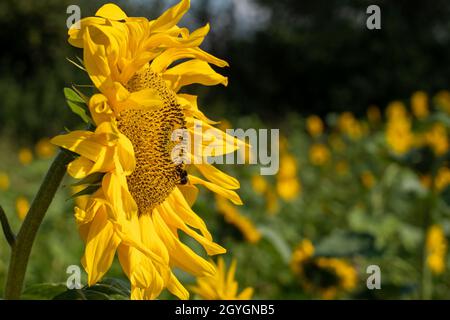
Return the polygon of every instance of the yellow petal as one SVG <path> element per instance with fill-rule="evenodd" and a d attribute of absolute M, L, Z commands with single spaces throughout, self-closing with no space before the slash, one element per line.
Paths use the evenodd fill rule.
<path fill-rule="evenodd" d="M 83 60 L 87 71 L 92 81 L 96 87 L 100 89 L 106 85 L 108 77 L 110 77 L 111 72 L 109 66 L 106 53 L 105 46 L 100 44 L 95 43 L 91 38 L 90 32 L 92 32 L 90 26 L 86 30 L 84 37 L 84 53 Z"/>
<path fill-rule="evenodd" d="M 128 175 L 132 173 L 133 172 L 135 168 L 136 162 L 133 145 L 132 144 L 130 140 L 124 135 L 123 134 L 119 134 L 119 141 L 117 151 L 117 155 L 122 168 L 124 172 L 124 174 Z"/>
<path fill-rule="evenodd" d="M 171 273 L 171 277 L 167 285 L 168 290 L 173 294 L 179 298 L 183 300 L 188 300 L 189 298 L 189 293 L 179 281 L 173 273 Z"/>
<path fill-rule="evenodd" d="M 198 188 L 192 185 L 188 184 L 184 185 L 179 185 L 177 186 L 178 190 L 180 190 L 185 199 L 190 207 L 192 207 L 196 200 L 198 195 Z"/>
<path fill-rule="evenodd" d="M 142 50 L 152 50 L 157 47 L 198 47 L 203 41 L 206 35 L 209 31 L 209 26 L 208 24 L 196 30 L 189 35 L 185 37 L 180 37 L 177 35 L 173 35 L 166 33 L 158 33 L 150 37 L 146 40 L 142 46 Z"/>
<path fill-rule="evenodd" d="M 209 86 L 213 85 L 222 84 L 226 86 L 228 82 L 227 78 L 219 74 L 212 69 L 207 62 L 202 61 L 197 59 L 193 59 L 186 62 L 181 63 L 169 69 L 163 74 L 163 78 L 170 81 L 173 89 L 176 93 L 182 87 L 191 84 L 196 83 L 205 85 Z"/>
<path fill-rule="evenodd" d="M 169 197 L 170 198 L 166 201 L 170 201 L 177 209 L 177 213 L 183 221 L 193 228 L 200 230 L 203 236 L 212 241 L 212 237 L 206 226 L 205 222 L 192 210 L 190 205 L 186 201 L 186 200 L 179 190 L 175 189 L 174 190 Z"/>
<path fill-rule="evenodd" d="M 99 17 L 101 17 L 113 20 L 123 20 L 127 18 L 127 16 L 123 10 L 119 7 L 116 5 L 112 3 L 108 3 L 99 8 L 95 15 Z"/>
<path fill-rule="evenodd" d="M 151 26 L 152 32 L 158 32 L 166 30 L 177 24 L 178 22 L 188 10 L 190 6 L 190 0 L 183 0 L 176 5 L 170 8 L 161 15 L 154 21 L 152 22 Z"/>
<path fill-rule="evenodd" d="M 233 191 L 229 190 L 210 182 L 208 182 L 200 178 L 190 175 L 189 178 L 190 182 L 195 185 L 196 184 L 200 184 L 204 186 L 210 190 L 216 193 L 221 196 L 230 200 L 235 204 L 238 205 L 243 205 L 242 201 L 237 193 Z"/>
<path fill-rule="evenodd" d="M 185 94 L 177 94 L 177 99 L 179 103 L 184 110 L 185 114 L 189 117 L 193 117 L 201 120 L 209 124 L 217 124 L 218 122 L 211 120 L 204 115 L 199 109 L 197 103 L 197 96 L 193 95 Z"/>
<path fill-rule="evenodd" d="M 79 154 L 94 162 L 97 160 L 101 151 L 105 146 L 97 142 L 90 139 L 94 133 L 89 131 L 73 131 L 67 134 L 54 137 L 51 141 L 54 144 Z"/>
<path fill-rule="evenodd" d="M 159 109 L 163 104 L 163 102 L 155 89 L 150 88 L 131 93 L 129 99 L 131 101 L 135 103 L 129 107 L 135 109 L 145 109 L 151 111 Z"/>
<path fill-rule="evenodd" d="M 228 189 L 239 189 L 240 185 L 239 181 L 235 178 L 223 172 L 210 164 L 196 164 L 195 166 L 209 181 L 222 187 Z"/>
<path fill-rule="evenodd" d="M 88 17 L 80 20 L 80 24 L 79 29 L 77 25 L 72 25 L 68 32 L 69 37 L 68 41 L 71 45 L 79 48 L 83 48 L 84 44 L 84 35 L 86 30 L 88 26 L 93 25 L 100 25 L 105 23 L 105 19 L 97 17 Z"/>
<path fill-rule="evenodd" d="M 89 107 L 90 113 L 95 123 L 95 124 L 99 125 L 103 122 L 107 122 L 111 121 L 111 120 L 114 115 L 113 111 L 109 105 L 107 97 L 102 94 L 95 94 L 90 98 L 89 103 Z"/>
<path fill-rule="evenodd" d="M 113 211 L 114 216 L 112 218 L 117 221 L 127 218 L 129 219 L 133 216 L 137 215 L 137 211 L 138 209 L 135 201 L 128 189 L 127 182 L 125 176 L 118 174 L 115 172 L 105 174 L 102 181 L 102 189 L 104 193 L 106 199 L 109 203 Z"/>
<path fill-rule="evenodd" d="M 164 220 L 161 216 L 157 208 L 153 210 L 152 219 L 155 225 L 157 233 L 168 248 L 170 256 L 171 263 L 192 274 L 198 276 L 214 273 L 214 268 L 210 263 L 198 255 L 191 249 L 181 242 L 172 232 L 168 227 Z"/>
<path fill-rule="evenodd" d="M 84 262 L 85 260 L 85 267 L 88 274 L 88 284 L 91 286 L 101 279 L 102 276 L 107 272 L 111 265 L 114 257 L 117 246 L 120 242 L 119 238 L 115 235 L 112 225 L 108 222 L 106 212 L 103 210 L 99 210 L 92 221 L 87 239 Z"/>
<path fill-rule="evenodd" d="M 160 205 L 160 209 L 159 212 L 163 218 L 167 223 L 175 228 L 179 229 L 186 233 L 186 234 L 190 236 L 200 243 L 205 249 L 208 255 L 213 255 L 225 253 L 226 251 L 224 248 L 210 240 L 202 236 L 195 231 L 189 228 L 177 214 L 173 209 L 171 205 L 170 206 L 166 200 L 164 203 Z"/>
<path fill-rule="evenodd" d="M 245 289 L 238 295 L 237 299 L 242 300 L 250 300 L 252 298 L 253 292 L 254 291 L 253 288 L 249 287 Z"/>
<path fill-rule="evenodd" d="M 171 48 L 166 50 L 152 61 L 151 66 L 152 70 L 157 73 L 165 72 L 168 67 L 174 62 L 183 59 L 192 58 L 201 60 L 210 63 L 214 64 L 220 67 L 228 66 L 228 63 L 226 61 L 219 59 L 208 53 L 199 48 Z"/>
<path fill-rule="evenodd" d="M 93 166 L 94 162 L 84 157 L 80 157 L 68 164 L 67 171 L 69 175 L 76 179 L 80 179 L 84 178 L 90 174 Z"/>

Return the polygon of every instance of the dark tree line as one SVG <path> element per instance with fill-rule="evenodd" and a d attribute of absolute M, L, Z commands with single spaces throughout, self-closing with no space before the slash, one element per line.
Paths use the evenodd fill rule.
<path fill-rule="evenodd" d="M 407 99 L 414 90 L 422 89 L 432 93 L 449 87 L 450 55 L 450 2 L 445 0 L 423 1 L 398 0 L 394 1 L 332 0 L 309 1 L 293 0 L 254 0 L 270 14 L 269 20 L 253 32 L 244 33 L 239 27 L 247 21 L 239 21 L 232 1 L 226 1 L 220 12 L 212 10 L 219 0 L 193 0 L 193 9 L 184 22 L 194 27 L 211 20 L 212 34 L 205 45 L 214 53 L 230 62 L 231 68 L 224 71 L 230 78 L 229 88 L 199 89 L 207 93 L 206 103 L 219 115 L 237 115 L 255 113 L 266 119 L 282 119 L 288 111 L 324 114 L 331 111 L 351 110 L 361 115 L 370 103 L 382 106 L 394 99 Z M 47 0 L 43 1 L 5 0 L 0 3 L 0 39 L 2 46 L 0 53 L 0 97 L 2 104 L 0 111 L 0 130 L 20 137 L 35 139 L 45 134 L 54 134 L 65 125 L 75 125 L 78 120 L 64 105 L 62 87 L 88 80 L 64 58 L 75 56 L 76 50 L 67 45 L 65 24 L 67 5 L 74 1 Z M 163 9 L 164 3 L 157 1 L 135 3 L 124 2 L 129 13 L 153 17 Z M 365 10 L 369 4 L 378 4 L 381 8 L 382 30 L 369 31 L 365 25 L 367 16 Z M 92 15 L 101 2 L 79 1 L 83 15 Z"/>

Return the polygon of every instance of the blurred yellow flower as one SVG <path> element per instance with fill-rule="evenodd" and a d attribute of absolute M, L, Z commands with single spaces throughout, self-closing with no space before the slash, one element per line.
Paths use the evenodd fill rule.
<path fill-rule="evenodd" d="M 222 197 L 216 195 L 216 203 L 218 210 L 225 217 L 225 221 L 235 226 L 242 234 L 247 241 L 251 243 L 257 243 L 261 239 L 261 235 L 259 231 L 248 217 L 243 216 L 237 209 L 237 208 Z"/>
<path fill-rule="evenodd" d="M 424 188 L 429 189 L 431 187 L 432 183 L 431 176 L 428 174 L 424 175 L 421 175 L 419 179 L 421 184 Z"/>
<path fill-rule="evenodd" d="M 49 158 L 53 156 L 55 154 L 56 150 L 55 146 L 51 143 L 49 138 L 43 138 L 39 140 L 35 146 L 35 150 L 38 157 L 43 158 Z"/>
<path fill-rule="evenodd" d="M 265 178 L 258 174 L 256 174 L 252 177 L 251 181 L 253 190 L 258 194 L 263 194 L 267 191 L 268 187 L 268 184 Z"/>
<path fill-rule="evenodd" d="M 362 137 L 365 133 L 366 129 L 354 116 L 351 112 L 344 112 L 339 116 L 338 121 L 338 126 L 340 131 L 345 134 L 349 137 L 354 140 L 356 140 Z"/>
<path fill-rule="evenodd" d="M 277 182 L 277 192 L 282 199 L 286 201 L 291 201 L 297 197 L 300 191 L 300 184 L 298 180 L 296 179 L 283 179 L 278 181 Z"/>
<path fill-rule="evenodd" d="M 288 139 L 283 135 L 281 135 L 279 139 L 279 149 L 280 153 L 287 152 L 288 150 Z"/>
<path fill-rule="evenodd" d="M 329 143 L 332 149 L 337 152 L 341 152 L 345 151 L 346 147 L 346 145 L 343 140 L 338 134 L 334 133 L 333 133 L 329 135 L 328 140 Z"/>
<path fill-rule="evenodd" d="M 425 133 L 425 141 L 432 149 L 437 156 L 441 156 L 447 153 L 449 146 L 448 135 L 445 126 L 440 123 L 435 123 L 430 130 Z"/>
<path fill-rule="evenodd" d="M 391 101 L 393 102 L 389 103 L 386 109 L 386 113 L 388 120 L 394 120 L 399 117 L 403 118 L 407 116 L 408 114 L 405 105 L 400 101 Z"/>
<path fill-rule="evenodd" d="M 381 113 L 379 108 L 375 105 L 371 105 L 367 110 L 367 117 L 370 123 L 375 124 L 375 123 L 379 123 L 381 120 Z"/>
<path fill-rule="evenodd" d="M 309 239 L 303 239 L 297 246 L 293 252 L 290 265 L 293 272 L 297 274 L 301 274 L 302 273 L 303 263 L 313 257 L 315 250 L 315 249 L 312 243 Z"/>
<path fill-rule="evenodd" d="M 235 258 L 232 262 L 227 273 L 225 262 L 222 257 L 218 257 L 218 265 L 212 262 L 216 270 L 216 272 L 212 275 L 197 278 L 197 282 L 196 286 L 192 286 L 191 290 L 198 295 L 204 300 L 251 300 L 253 293 L 253 288 L 249 287 L 245 288 L 241 293 L 238 293 L 238 283 L 235 279 L 236 266 L 237 264 Z"/>
<path fill-rule="evenodd" d="M 265 196 L 266 200 L 267 212 L 272 215 L 278 213 L 279 209 L 279 203 L 278 198 L 276 192 L 273 191 L 270 187 L 267 191 Z"/>
<path fill-rule="evenodd" d="M 16 200 L 16 213 L 20 220 L 23 220 L 27 214 L 30 206 L 29 202 L 26 197 L 22 196 L 18 196 Z"/>
<path fill-rule="evenodd" d="M 21 148 L 18 153 L 18 157 L 19 161 L 22 165 L 27 165 L 31 163 L 33 159 L 33 155 L 31 150 L 28 148 Z"/>
<path fill-rule="evenodd" d="M 422 91 L 417 91 L 412 95 L 411 100 L 411 104 L 412 112 L 416 118 L 421 119 L 422 119 L 426 118 L 429 114 L 428 97 L 426 93 Z"/>
<path fill-rule="evenodd" d="M 349 127 L 350 127 L 355 120 L 355 119 L 352 113 L 350 112 L 344 112 L 338 116 L 338 128 L 339 128 L 341 132 L 346 132 L 348 128 Z"/>
<path fill-rule="evenodd" d="M 438 192 L 440 192 L 444 190 L 450 183 L 450 170 L 449 168 L 445 166 L 446 167 L 441 167 L 437 172 L 435 179 L 435 187 Z"/>
<path fill-rule="evenodd" d="M 335 168 L 337 173 L 340 175 L 345 175 L 347 174 L 349 170 L 348 163 L 344 160 L 338 160 L 340 161 L 336 162 Z"/>
<path fill-rule="evenodd" d="M 318 143 L 312 145 L 309 150 L 309 158 L 311 163 L 315 165 L 319 166 L 323 165 L 327 163 L 330 157 L 330 152 L 328 148 L 323 144 L 318 144 Z"/>
<path fill-rule="evenodd" d="M 369 189 L 372 188 L 375 183 L 375 178 L 373 174 L 369 171 L 364 171 L 361 175 L 361 179 L 362 183 L 365 187 Z"/>
<path fill-rule="evenodd" d="M 5 191 L 7 191 L 9 189 L 10 185 L 10 181 L 9 176 L 6 172 L 0 171 L 0 190 Z"/>
<path fill-rule="evenodd" d="M 279 171 L 276 177 L 277 181 L 276 188 L 279 195 L 283 200 L 287 201 L 291 201 L 297 197 L 300 192 L 300 188 L 301 188 L 298 176 L 297 175 L 297 165 L 295 157 L 292 155 L 287 153 L 283 153 L 281 157 L 280 162 L 280 166 Z"/>
<path fill-rule="evenodd" d="M 443 230 L 440 225 L 433 225 L 428 228 L 426 242 L 427 255 L 427 264 L 430 270 L 435 274 L 440 274 L 444 272 L 445 268 L 446 257 L 447 249 L 448 244 Z"/>
<path fill-rule="evenodd" d="M 341 259 L 325 257 L 314 257 L 314 247 L 310 240 L 304 238 L 294 251 L 291 258 L 291 268 L 296 275 L 298 275 L 305 290 L 314 293 L 318 293 L 323 299 L 333 299 L 339 293 L 353 290 L 357 284 L 357 273 L 354 267 L 347 262 Z"/>
<path fill-rule="evenodd" d="M 345 261 L 341 259 L 324 257 L 317 258 L 317 265 L 322 268 L 332 270 L 336 274 L 339 279 L 339 287 L 344 290 L 349 291 L 355 288 L 357 284 L 357 273 L 355 269 L 352 265 Z"/>
<path fill-rule="evenodd" d="M 442 110 L 445 112 L 450 114 L 450 92 L 446 90 L 442 90 L 435 95 L 433 99 L 435 104 Z"/>
<path fill-rule="evenodd" d="M 312 137 L 316 137 L 321 135 L 322 134 L 324 129 L 324 125 L 321 119 L 321 118 L 316 115 L 312 115 L 306 118 L 306 127 L 308 132 Z"/>
<path fill-rule="evenodd" d="M 295 157 L 292 155 L 287 153 L 283 153 L 281 156 L 280 161 L 280 167 L 277 176 L 278 177 L 282 179 L 291 178 L 296 178 L 297 176 L 297 163 Z"/>
<path fill-rule="evenodd" d="M 253 190 L 258 194 L 264 196 L 266 203 L 266 209 L 269 214 L 274 214 L 278 212 L 279 208 L 278 200 L 277 195 L 273 188 L 262 175 L 257 174 L 252 177 L 251 181 Z"/>
<path fill-rule="evenodd" d="M 408 152 L 414 144 L 414 135 L 411 130 L 411 122 L 409 118 L 401 116 L 397 116 L 389 119 L 386 129 L 386 141 L 388 145 L 392 152 L 398 155 L 402 155 Z"/>

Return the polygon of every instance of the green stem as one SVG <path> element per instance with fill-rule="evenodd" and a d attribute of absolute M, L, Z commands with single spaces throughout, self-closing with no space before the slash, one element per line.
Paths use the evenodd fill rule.
<path fill-rule="evenodd" d="M 24 279 L 31 250 L 38 230 L 52 200 L 65 174 L 67 165 L 73 158 L 69 151 L 61 150 L 56 157 L 50 167 L 35 197 L 18 233 L 14 243 L 11 248 L 11 253 L 8 273 L 6 281 L 5 294 L 5 299 L 19 299 L 21 295 Z"/>
<path fill-rule="evenodd" d="M 15 240 L 15 236 L 13 232 L 10 227 L 8 219 L 2 207 L 0 205 L 0 219 L 3 231 L 3 232 L 8 243 L 11 247 L 14 245 Z"/>

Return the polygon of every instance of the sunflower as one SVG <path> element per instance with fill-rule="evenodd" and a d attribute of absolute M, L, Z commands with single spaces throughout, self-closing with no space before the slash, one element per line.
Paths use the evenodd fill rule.
<path fill-rule="evenodd" d="M 297 198 L 301 190 L 301 187 L 299 179 L 297 176 L 297 162 L 294 156 L 287 151 L 288 150 L 283 150 L 280 159 L 280 167 L 279 172 L 276 177 L 277 179 L 276 186 L 277 192 L 282 199 L 289 202 Z"/>
<path fill-rule="evenodd" d="M 262 235 L 258 229 L 249 218 L 241 214 L 237 208 L 231 204 L 225 199 L 223 197 L 217 196 L 216 199 L 216 205 L 218 209 L 219 213 L 223 215 L 226 222 L 231 224 L 237 228 L 241 233 L 245 239 L 247 241 L 254 244 L 260 242 Z"/>
<path fill-rule="evenodd" d="M 9 176 L 6 172 L 2 171 L 0 171 L 0 190 L 5 191 L 7 191 L 9 189 L 10 185 L 10 180 Z"/>
<path fill-rule="evenodd" d="M 440 225 L 433 225 L 428 228 L 426 238 L 427 260 L 428 267 L 435 275 L 441 274 L 445 271 L 446 263 L 446 259 L 448 243 L 445 236 L 443 229 Z"/>
<path fill-rule="evenodd" d="M 92 285 L 99 281 L 109 269 L 116 253 L 123 270 L 131 281 L 131 299 L 155 299 L 165 288 L 183 300 L 190 296 L 171 269 L 177 267 L 198 277 L 215 274 L 214 266 L 179 240 L 180 230 L 200 243 L 208 255 L 223 254 L 226 250 L 214 242 L 204 222 L 191 208 L 198 192 L 197 185 L 201 185 L 238 205 L 243 204 L 235 190 L 239 188 L 239 182 L 207 163 L 199 162 L 210 142 L 200 144 L 200 152 L 184 154 L 183 161 L 173 161 L 172 152 L 185 137 L 172 138 L 177 128 L 187 131 L 191 140 L 196 136 L 214 133 L 215 155 L 233 152 L 244 144 L 214 127 L 215 122 L 211 121 L 197 107 L 197 96 L 179 93 L 184 86 L 195 83 L 206 85 L 227 84 L 227 78 L 215 72 L 209 63 L 223 68 L 228 64 L 199 48 L 209 29 L 208 25 L 191 32 L 176 25 L 189 8 L 189 1 L 183 0 L 154 20 L 138 17 L 129 17 L 115 4 L 107 4 L 101 7 L 94 16 L 82 19 L 79 30 L 73 27 L 69 30 L 69 43 L 83 50 L 83 66 L 98 92 L 90 97 L 80 96 L 86 101 L 93 126 L 93 130 L 78 130 L 54 137 L 52 142 L 79 155 L 67 168 L 69 175 L 80 180 L 76 185 L 87 187 L 78 195 L 90 196 L 74 209 L 79 232 L 86 245 L 82 263 L 88 275 L 88 284 Z M 195 168 L 203 177 L 191 174 Z"/>
<path fill-rule="evenodd" d="M 307 292 L 320 295 L 324 299 L 332 299 L 340 294 L 351 291 L 357 286 L 357 273 L 354 267 L 345 260 L 336 258 L 315 256 L 315 248 L 309 239 L 303 239 L 296 248 L 293 253 L 291 259 L 291 268 L 294 274 L 298 276 L 302 286 Z"/>
<path fill-rule="evenodd" d="M 236 260 L 233 260 L 227 274 L 226 266 L 221 256 L 218 260 L 218 265 L 214 264 L 217 271 L 213 276 L 202 277 L 197 279 L 197 285 L 192 287 L 191 290 L 205 300 L 250 300 L 253 294 L 253 288 L 248 287 L 238 294 L 238 284 L 234 278 L 237 264 Z"/>

